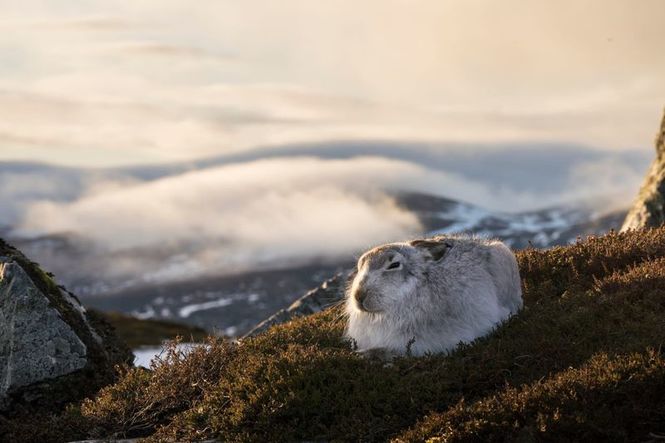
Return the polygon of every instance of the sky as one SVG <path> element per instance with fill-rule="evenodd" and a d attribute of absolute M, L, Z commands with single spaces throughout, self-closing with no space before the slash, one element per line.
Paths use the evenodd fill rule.
<path fill-rule="evenodd" d="M 34 160 L 67 165 L 100 167 L 182 161 L 292 143 L 337 140 L 395 140 L 479 143 L 547 141 L 577 143 L 603 150 L 649 149 L 665 100 L 665 26 L 665 2 L 658 0 L 567 0 L 555 2 L 540 0 L 339 0 L 320 2 L 301 0 L 200 0 L 194 3 L 170 0 L 1 1 L 0 25 L 0 160 Z"/>
<path fill-rule="evenodd" d="M 661 0 L 279 0 L 130 0 L 0 1 L 0 230 L 10 228 L 11 235 L 76 234 L 107 252 L 188 244 L 197 259 L 184 271 L 252 263 L 257 256 L 277 260 L 311 256 L 345 256 L 381 242 L 399 240 L 423 233 L 415 215 L 395 205 L 391 191 L 410 190 L 464 200 L 494 211 L 515 212 L 610 196 L 615 200 L 603 210 L 629 206 L 653 154 L 653 139 L 665 105 L 665 1 Z M 26 166 L 18 161 L 58 166 Z"/>

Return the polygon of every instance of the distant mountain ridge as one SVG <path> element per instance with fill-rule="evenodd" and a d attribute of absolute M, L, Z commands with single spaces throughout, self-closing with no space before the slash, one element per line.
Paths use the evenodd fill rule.
<path fill-rule="evenodd" d="M 400 205 L 417 214 L 426 231 L 426 235 L 432 235 L 456 232 L 472 233 L 476 235 L 499 238 L 516 250 L 531 246 L 536 247 L 545 247 L 570 244 L 578 237 L 605 233 L 611 229 L 618 229 L 626 215 L 626 210 L 615 210 L 607 212 L 599 212 L 581 204 L 515 213 L 504 213 L 489 211 L 474 205 L 442 197 L 415 193 L 398 193 L 396 198 Z"/>
<path fill-rule="evenodd" d="M 572 166 L 585 162 L 605 159 L 618 161 L 640 171 L 645 170 L 652 157 L 652 153 L 649 149 L 611 152 L 583 145 L 539 142 L 499 143 L 437 143 L 384 141 L 380 140 L 346 141 L 342 140 L 258 147 L 244 151 L 185 161 L 172 161 L 159 164 L 97 168 L 91 167 L 70 167 L 30 161 L 0 161 L 0 179 L 5 173 L 34 172 L 42 174 L 66 174 L 81 178 L 93 176 L 110 177 L 128 177 L 147 181 L 195 170 L 272 158 L 313 157 L 324 159 L 348 159 L 365 156 L 374 156 L 406 161 L 437 170 L 448 171 L 470 178 L 488 180 L 510 186 L 528 186 L 545 189 L 560 186 L 566 173 Z"/>

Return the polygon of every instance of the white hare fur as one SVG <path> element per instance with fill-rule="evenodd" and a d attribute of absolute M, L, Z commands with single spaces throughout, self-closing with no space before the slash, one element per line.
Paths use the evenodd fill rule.
<path fill-rule="evenodd" d="M 389 244 L 377 247 L 363 254 L 358 261 L 356 275 L 347 291 L 345 304 L 348 317 L 346 336 L 356 342 L 359 351 L 379 351 L 391 354 L 404 354 L 408 352 L 415 356 L 431 353 L 450 352 L 461 342 L 467 343 L 488 333 L 500 323 L 519 310 L 523 304 L 518 266 L 513 252 L 501 241 L 480 239 L 466 236 L 439 236 L 431 239 Z"/>

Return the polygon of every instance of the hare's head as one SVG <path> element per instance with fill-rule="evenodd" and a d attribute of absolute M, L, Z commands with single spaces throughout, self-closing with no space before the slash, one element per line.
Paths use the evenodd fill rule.
<path fill-rule="evenodd" d="M 427 269 L 432 262 L 440 260 L 451 246 L 448 242 L 418 240 L 407 243 L 396 243 L 379 246 L 367 252 L 360 257 L 357 264 L 356 274 L 347 293 L 347 309 L 376 314 L 398 312 L 404 307 L 409 306 L 412 299 L 418 296 L 418 289 L 425 284 L 427 277 Z"/>

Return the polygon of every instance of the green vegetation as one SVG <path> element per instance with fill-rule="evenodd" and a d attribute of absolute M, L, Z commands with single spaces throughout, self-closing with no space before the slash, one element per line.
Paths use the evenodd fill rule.
<path fill-rule="evenodd" d="M 593 441 L 644 441 L 665 434 L 665 362 L 662 346 L 665 341 L 665 228 L 609 235 L 547 250 L 528 249 L 517 254 L 524 286 L 525 309 L 490 335 L 447 355 L 397 359 L 392 366 L 360 358 L 342 338 L 344 321 L 338 308 L 298 319 L 236 345 L 220 339 L 209 339 L 208 346 L 185 356 L 172 349 L 152 370 L 126 369 L 117 383 L 101 390 L 97 397 L 71 407 L 63 416 L 59 427 L 72 426 L 70 436 L 142 436 L 154 441 L 184 441 L 216 438 L 225 441 L 363 440 L 386 441 L 544 441 L 586 440 Z"/>
<path fill-rule="evenodd" d="M 197 327 L 168 321 L 156 320 L 141 320 L 131 316 L 117 312 L 98 312 L 103 318 L 115 328 L 116 335 L 132 349 L 145 345 L 152 346 L 157 346 L 162 344 L 166 340 L 173 340 L 178 336 L 189 342 L 200 342 L 204 341 L 208 334 L 204 329 Z"/>

